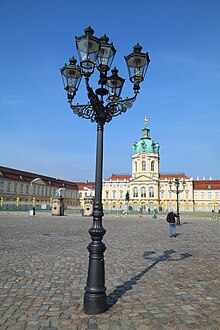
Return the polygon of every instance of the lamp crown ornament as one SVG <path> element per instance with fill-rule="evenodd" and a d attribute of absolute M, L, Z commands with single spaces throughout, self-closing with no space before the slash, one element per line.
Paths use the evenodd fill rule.
<path fill-rule="evenodd" d="M 106 35 L 105 33 L 100 39 L 101 43 L 108 43 L 109 39 Z"/>
<path fill-rule="evenodd" d="M 134 53 L 140 53 L 142 49 L 142 47 L 138 42 L 137 45 L 136 44 L 133 48 Z"/>
<path fill-rule="evenodd" d="M 91 26 L 88 27 L 84 29 L 85 34 L 89 36 L 94 34 L 94 31 L 91 27 Z"/>

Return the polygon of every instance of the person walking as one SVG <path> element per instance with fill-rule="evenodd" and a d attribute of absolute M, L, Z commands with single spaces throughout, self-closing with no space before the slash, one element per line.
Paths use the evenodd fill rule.
<path fill-rule="evenodd" d="M 177 215 L 172 211 L 170 212 L 169 212 L 166 219 L 169 224 L 170 233 L 170 237 L 176 237 L 176 223 L 175 218 L 177 218 Z"/>
<path fill-rule="evenodd" d="M 155 208 L 152 212 L 152 218 L 156 219 L 157 217 L 156 215 L 157 213 Z"/>

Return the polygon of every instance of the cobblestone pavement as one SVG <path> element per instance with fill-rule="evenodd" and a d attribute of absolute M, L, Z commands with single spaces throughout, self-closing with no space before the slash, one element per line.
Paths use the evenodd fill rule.
<path fill-rule="evenodd" d="M 107 312 L 96 316 L 89 316 L 83 313 L 83 294 L 86 283 L 88 257 L 87 244 L 91 241 L 87 230 L 91 227 L 92 219 L 73 216 L 55 217 L 48 215 L 37 215 L 33 217 L 26 214 L 0 215 L 0 329 L 26 329 L 30 330 L 39 329 L 51 330 L 62 329 L 142 330 L 147 329 L 207 329 L 211 330 L 220 329 L 220 282 L 219 253 L 220 219 L 183 219 L 176 238 L 170 238 L 168 225 L 164 218 L 151 219 L 127 216 L 104 216 L 103 225 L 107 231 L 104 240 L 107 247 L 105 254 L 106 283 L 109 308 Z"/>

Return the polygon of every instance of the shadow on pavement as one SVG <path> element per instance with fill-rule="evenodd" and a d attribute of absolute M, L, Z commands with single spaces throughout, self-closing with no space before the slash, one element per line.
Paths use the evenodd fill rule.
<path fill-rule="evenodd" d="M 186 253 L 181 254 L 179 258 L 173 258 L 172 256 L 176 251 L 172 249 L 168 250 L 165 250 L 163 255 L 162 255 L 158 257 L 154 257 L 155 253 L 154 251 L 148 251 L 144 252 L 143 257 L 144 259 L 148 260 L 152 260 L 153 262 L 141 272 L 138 274 L 132 277 L 130 280 L 126 281 L 121 285 L 117 286 L 115 290 L 107 296 L 107 302 L 108 308 L 111 308 L 127 291 L 132 289 L 144 275 L 160 262 L 167 262 L 180 261 L 184 259 L 192 256 L 192 254 L 186 252 Z"/>

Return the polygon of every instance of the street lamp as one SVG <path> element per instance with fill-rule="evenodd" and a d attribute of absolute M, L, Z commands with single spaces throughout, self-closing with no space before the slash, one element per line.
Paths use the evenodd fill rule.
<path fill-rule="evenodd" d="M 174 193 L 176 194 L 177 210 L 177 225 L 181 226 L 180 225 L 180 221 L 179 204 L 179 194 L 183 192 L 185 189 L 186 183 L 184 179 L 182 182 L 183 189 L 181 190 L 179 189 L 180 183 L 180 182 L 179 178 L 175 178 L 175 180 L 173 181 L 170 180 L 169 182 L 170 190 Z M 172 190 L 172 184 L 174 184 L 176 188 L 175 190 Z"/>
<path fill-rule="evenodd" d="M 104 252 L 106 248 L 102 240 L 106 231 L 102 225 L 103 210 L 102 199 L 102 183 L 103 161 L 103 136 L 104 126 L 106 122 L 110 122 L 112 118 L 126 112 L 127 109 L 132 107 L 140 88 L 140 83 L 143 81 L 150 61 L 148 53 L 141 53 L 142 48 L 138 43 L 134 48 L 133 52 L 125 58 L 127 64 L 130 80 L 133 84 L 134 96 L 130 98 L 121 99 L 122 88 L 125 80 L 118 75 L 118 71 L 115 67 L 108 76 L 108 71 L 110 70 L 116 51 L 112 43 L 109 43 L 109 38 L 105 35 L 100 38 L 93 36 L 94 31 L 90 26 L 84 30 L 85 35 L 76 38 L 76 45 L 81 65 L 77 65 L 76 59 L 72 57 L 69 64 L 66 64 L 60 69 L 69 104 L 74 113 L 81 117 L 97 123 L 96 167 L 95 176 L 95 195 L 93 207 L 93 224 L 89 231 L 92 241 L 88 246 L 89 256 L 89 261 L 87 282 L 84 295 L 84 311 L 88 314 L 98 314 L 107 310 L 105 281 L 104 260 Z M 86 104 L 79 104 L 73 105 L 72 102 L 79 87 L 82 76 L 84 76 L 88 99 L 90 101 Z M 90 85 L 89 79 L 97 68 L 99 75 L 98 83 L 99 87 L 94 91 Z"/>

